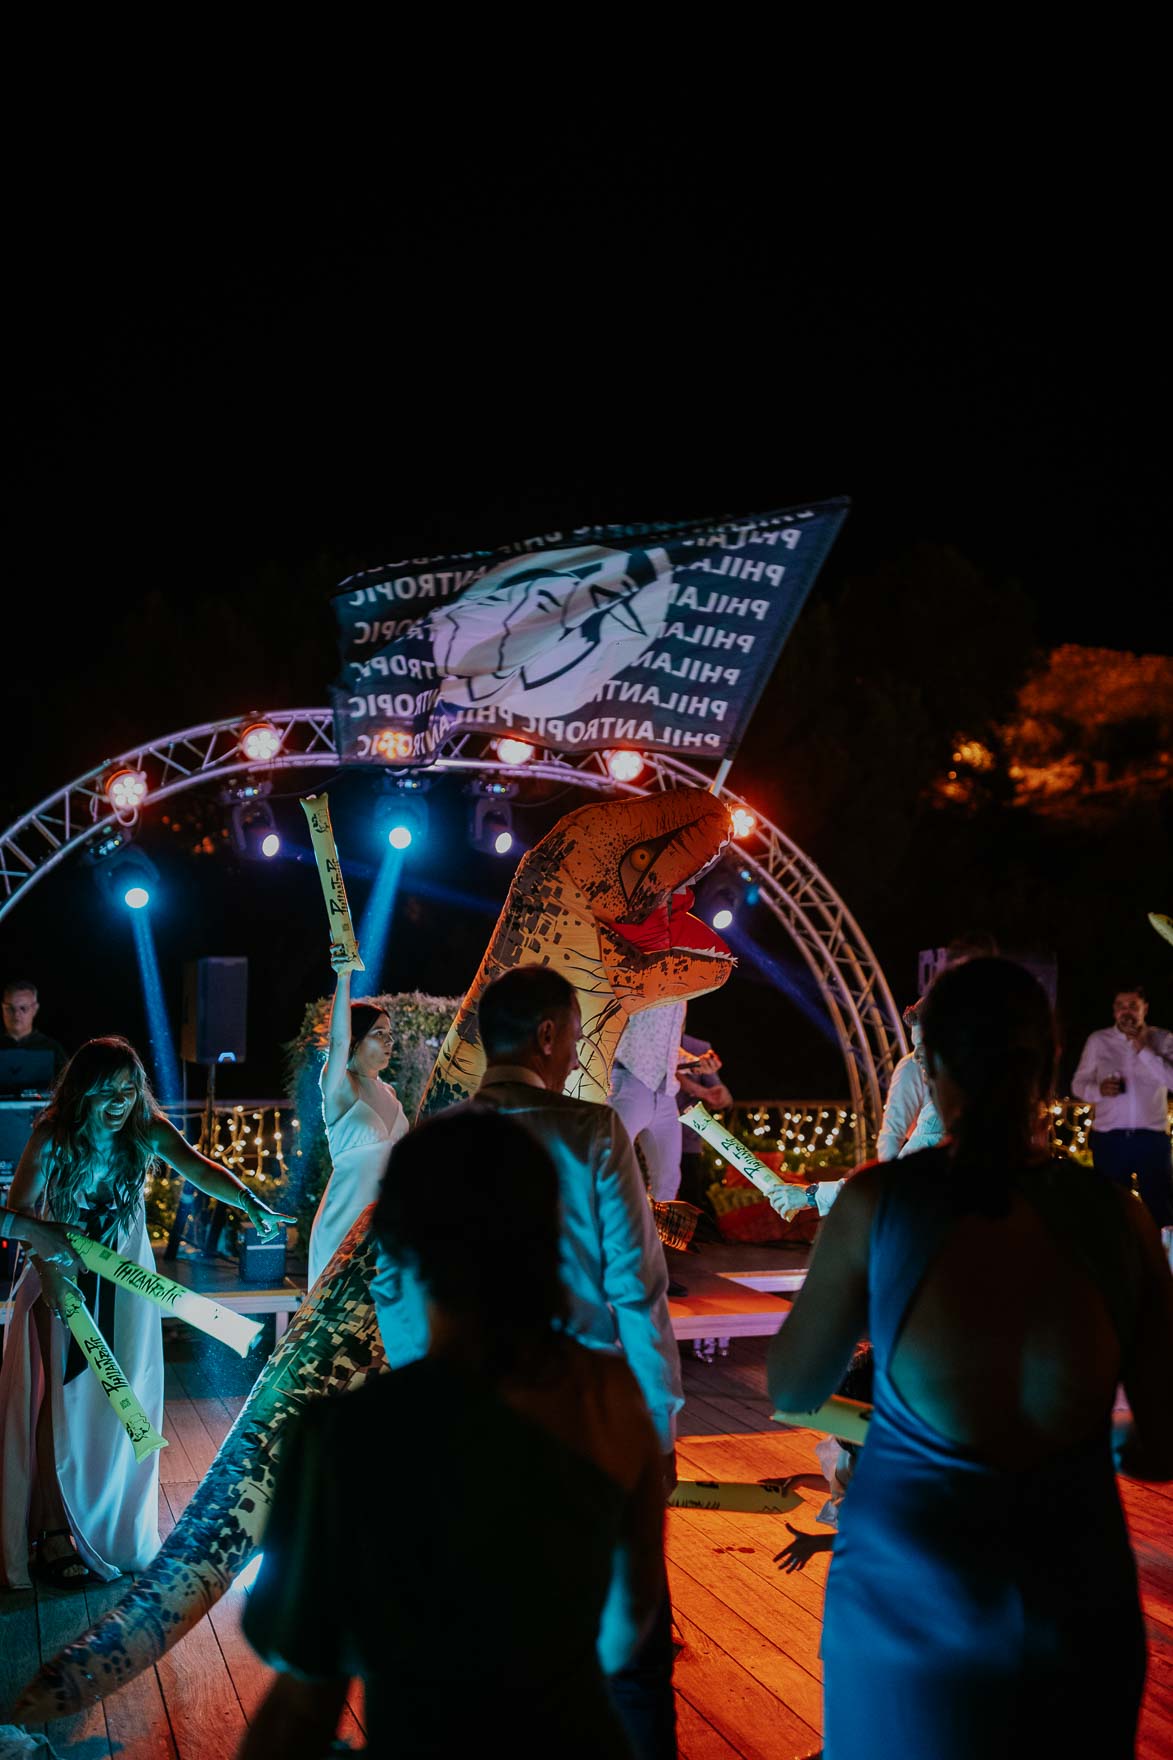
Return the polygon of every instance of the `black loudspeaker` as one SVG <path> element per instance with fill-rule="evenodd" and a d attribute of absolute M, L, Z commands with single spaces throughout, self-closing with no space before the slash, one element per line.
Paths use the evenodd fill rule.
<path fill-rule="evenodd" d="M 246 1029 L 248 962 L 246 957 L 210 957 L 186 964 L 184 971 L 183 1004 L 181 1028 L 181 1055 L 185 1062 L 211 1065 L 221 1062 L 243 1063 L 246 1053 Z"/>

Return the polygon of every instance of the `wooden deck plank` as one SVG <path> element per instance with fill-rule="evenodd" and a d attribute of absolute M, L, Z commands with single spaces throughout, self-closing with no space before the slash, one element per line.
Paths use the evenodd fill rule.
<path fill-rule="evenodd" d="M 165 1434 L 177 1439 L 182 1446 L 191 1469 L 184 1479 L 201 1480 L 210 1468 L 218 1447 L 189 1398 L 185 1395 L 174 1393 L 167 1401 L 165 1409 L 171 1430 L 165 1429 Z"/>
<path fill-rule="evenodd" d="M 679 1530 L 668 1553 L 671 1579 L 678 1588 L 686 1576 L 707 1598 L 700 1602 L 688 1588 L 682 1608 L 714 1640 L 726 1648 L 806 1724 L 817 1731 L 822 1723 L 822 1688 L 817 1656 L 821 1626 L 795 1604 L 769 1592 L 761 1580 L 737 1572 L 734 1554 L 722 1560 L 724 1568 L 715 1574 L 703 1547 L 695 1548 Z M 746 1632 L 753 1632 L 752 1649 L 746 1649 Z M 735 1627 L 728 1624 L 728 1615 L 738 1622 Z"/>
<path fill-rule="evenodd" d="M 669 1516 L 670 1523 L 691 1527 L 704 1543 L 712 1548 L 714 1559 L 725 1556 L 731 1548 L 749 1547 L 750 1551 L 738 1551 L 734 1554 L 742 1565 L 767 1581 L 821 1624 L 825 1583 L 830 1555 L 815 1556 L 799 1573 L 780 1572 L 773 1558 L 791 1538 L 785 1523 L 793 1520 L 794 1511 L 788 1517 L 745 1516 L 716 1511 L 672 1510 Z M 818 1531 L 813 1522 L 793 1523 L 810 1531 Z M 763 1524 L 769 1524 L 768 1532 L 763 1531 Z"/>
<path fill-rule="evenodd" d="M 740 1750 L 732 1746 L 696 1709 L 679 1690 L 676 1696 L 677 1735 L 679 1760 L 738 1760 Z"/>
<path fill-rule="evenodd" d="M 685 1646 L 676 1658 L 675 1678 L 680 1695 L 746 1760 L 780 1760 L 817 1755 L 821 1745 L 818 1734 L 795 1715 L 707 1630 L 709 1609 L 704 1606 L 702 1590 L 693 1595 L 691 1579 L 679 1572 L 671 1580 L 675 1618 Z M 695 1623 L 688 1610 L 694 1605 L 705 1623 Z"/>
<path fill-rule="evenodd" d="M 814 1727 L 820 1722 L 822 1665 L 819 1654 L 822 1627 L 821 1608 L 817 1615 L 786 1594 L 781 1586 L 786 1577 L 772 1566 L 773 1550 L 760 1553 L 775 1571 L 773 1577 L 746 1567 L 757 1549 L 745 1552 L 734 1546 L 715 1549 L 689 1524 L 668 1522 L 667 1554 L 672 1562 L 684 1570 L 794 1662 L 796 1669 L 786 1702 Z"/>

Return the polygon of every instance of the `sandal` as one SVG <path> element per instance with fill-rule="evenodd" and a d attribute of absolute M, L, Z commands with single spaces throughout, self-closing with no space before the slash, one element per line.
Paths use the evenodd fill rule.
<path fill-rule="evenodd" d="M 89 1568 L 81 1558 L 75 1548 L 50 1561 L 40 1555 L 45 1541 L 63 1537 L 72 1543 L 73 1538 L 70 1529 L 44 1530 L 38 1538 L 32 1569 L 34 1576 L 57 1589 L 68 1589 L 96 1583 L 100 1580 Z"/>

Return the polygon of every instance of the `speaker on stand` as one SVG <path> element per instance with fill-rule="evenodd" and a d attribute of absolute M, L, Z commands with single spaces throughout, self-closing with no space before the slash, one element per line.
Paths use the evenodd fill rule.
<path fill-rule="evenodd" d="M 181 1054 L 185 1064 L 203 1064 L 207 1071 L 204 1142 L 210 1146 L 214 1131 L 216 1070 L 223 1063 L 239 1064 L 245 1060 L 248 974 L 247 957 L 209 957 L 185 964 L 181 1021 Z M 166 1260 L 175 1258 L 192 1210 L 205 1225 L 203 1232 L 204 1257 L 214 1257 L 222 1220 L 223 1205 L 184 1185 L 181 1189 L 178 1207 L 163 1256 Z"/>

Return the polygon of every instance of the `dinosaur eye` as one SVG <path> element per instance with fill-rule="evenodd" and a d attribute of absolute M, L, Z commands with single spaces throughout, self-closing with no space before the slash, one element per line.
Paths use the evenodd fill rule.
<path fill-rule="evenodd" d="M 645 871 L 653 860 L 654 852 L 651 845 L 638 845 L 630 851 L 627 858 L 631 865 L 640 872 Z"/>

